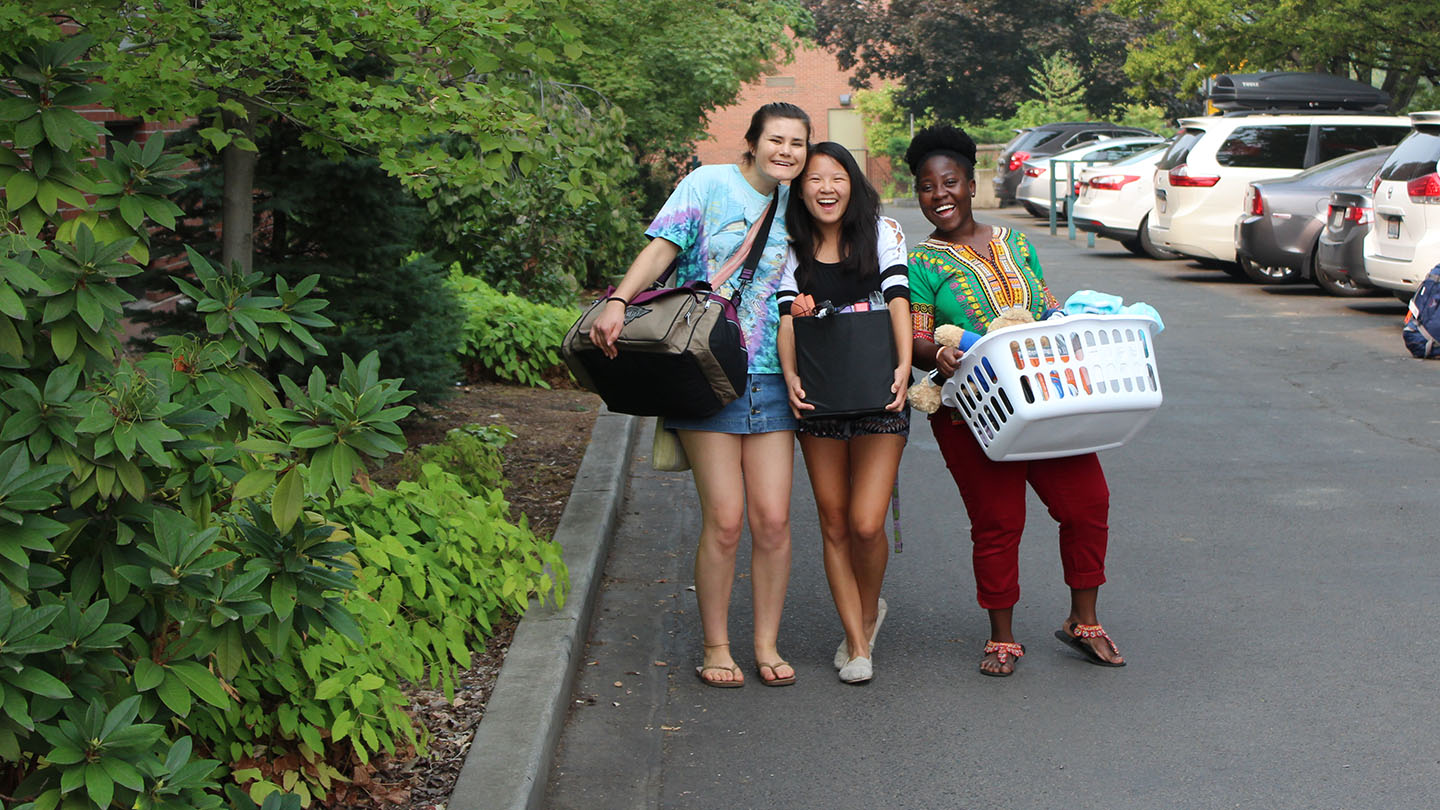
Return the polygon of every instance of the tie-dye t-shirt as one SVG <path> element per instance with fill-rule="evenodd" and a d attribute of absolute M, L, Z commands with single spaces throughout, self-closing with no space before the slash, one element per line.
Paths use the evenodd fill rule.
<path fill-rule="evenodd" d="M 678 283 L 711 279 L 740 247 L 751 226 L 764 216 L 771 199 L 757 191 L 745 178 L 736 164 L 701 166 L 683 178 L 646 231 L 651 238 L 663 238 L 679 246 Z M 784 216 L 789 192 L 788 186 L 780 185 L 778 206 L 764 250 L 752 281 L 745 288 L 738 310 L 748 353 L 749 373 L 781 373 L 776 346 L 779 314 L 774 300 L 788 246 Z M 738 287 L 742 270 L 737 270 L 717 292 L 728 297 Z"/>

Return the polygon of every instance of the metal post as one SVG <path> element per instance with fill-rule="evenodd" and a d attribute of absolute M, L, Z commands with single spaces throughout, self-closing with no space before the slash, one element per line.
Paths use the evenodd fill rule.
<path fill-rule="evenodd" d="M 1076 235 L 1073 213 L 1074 190 L 1076 177 L 1074 168 L 1081 161 L 1073 160 L 1067 160 L 1067 181 L 1065 198 L 1067 206 L 1067 229 L 1068 239 L 1073 241 Z"/>
<path fill-rule="evenodd" d="M 1049 234 L 1054 237 L 1057 232 L 1056 192 L 1055 185 L 1055 168 L 1056 160 L 1052 159 L 1049 162 L 1048 180 L 1049 184 Z"/>

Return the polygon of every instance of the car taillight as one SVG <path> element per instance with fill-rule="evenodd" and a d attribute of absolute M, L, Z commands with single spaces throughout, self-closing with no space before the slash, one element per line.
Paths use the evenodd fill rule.
<path fill-rule="evenodd" d="M 1092 189 L 1114 190 L 1118 190 L 1129 183 L 1139 180 L 1139 176 L 1129 175 L 1105 175 L 1092 178 L 1089 182 Z"/>
<path fill-rule="evenodd" d="M 1372 196 L 1377 195 L 1381 179 L 1378 174 L 1377 175 L 1372 182 L 1371 187 L 1371 192 Z"/>
<path fill-rule="evenodd" d="M 1407 182 L 1406 190 L 1412 202 L 1419 204 L 1440 204 L 1440 173 L 1431 173 L 1413 179 Z"/>
<path fill-rule="evenodd" d="M 1360 206 L 1342 206 L 1338 207 L 1332 204 L 1327 209 L 1327 220 L 1332 220 L 1337 210 L 1343 212 L 1341 221 L 1349 221 L 1361 225 L 1373 223 L 1373 208 Z"/>
<path fill-rule="evenodd" d="M 1010 155 L 1008 166 L 1009 171 L 1013 172 L 1021 168 L 1024 162 L 1030 158 L 1030 153 L 1023 151 L 1018 151 Z"/>
<path fill-rule="evenodd" d="M 1083 185 L 1085 184 L 1078 180 L 1073 183 L 1073 195 L 1077 197 L 1081 194 Z"/>
<path fill-rule="evenodd" d="M 1246 207 L 1250 215 L 1255 216 L 1264 216 L 1264 203 L 1263 198 L 1260 192 L 1254 185 L 1248 187 L 1246 198 Z"/>
<path fill-rule="evenodd" d="M 1029 177 L 1039 177 L 1047 171 L 1045 168 L 1039 167 L 1027 167 L 1025 170 L 1025 174 Z"/>
<path fill-rule="evenodd" d="M 1217 184 L 1220 178 L 1219 176 L 1190 175 L 1187 164 L 1180 164 L 1170 169 L 1168 177 L 1170 185 L 1178 187 L 1211 187 Z"/>

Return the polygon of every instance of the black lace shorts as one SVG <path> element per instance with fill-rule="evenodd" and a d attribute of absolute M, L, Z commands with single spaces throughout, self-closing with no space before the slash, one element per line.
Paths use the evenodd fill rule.
<path fill-rule="evenodd" d="M 855 417 L 827 418 L 809 418 L 800 420 L 798 430 L 805 435 L 828 439 L 848 440 L 857 436 L 872 435 L 897 435 L 908 437 L 910 418 L 910 409 L 908 406 L 898 413 L 889 412 Z"/>

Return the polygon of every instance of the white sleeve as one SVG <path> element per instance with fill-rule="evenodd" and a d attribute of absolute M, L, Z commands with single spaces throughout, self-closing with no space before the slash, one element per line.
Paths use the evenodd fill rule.
<path fill-rule="evenodd" d="M 880 216 L 877 226 L 877 252 L 879 263 L 881 292 L 887 302 L 897 298 L 909 299 L 907 250 L 903 233 L 898 223 L 892 219 Z"/>
<path fill-rule="evenodd" d="M 798 260 L 793 245 L 787 249 L 786 256 L 782 265 L 781 281 L 776 293 L 777 304 L 781 315 L 788 315 L 792 304 L 798 294 L 795 274 L 798 264 Z"/>

